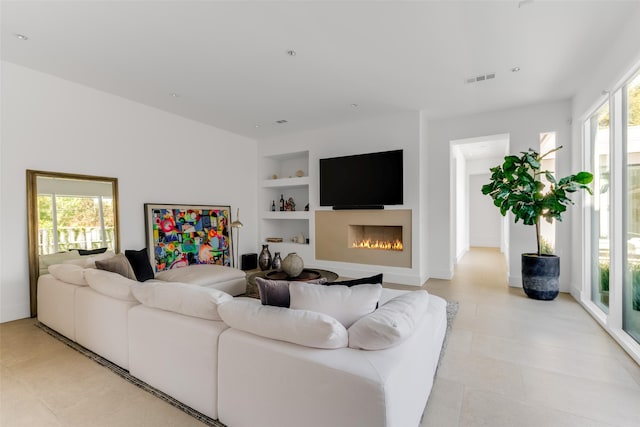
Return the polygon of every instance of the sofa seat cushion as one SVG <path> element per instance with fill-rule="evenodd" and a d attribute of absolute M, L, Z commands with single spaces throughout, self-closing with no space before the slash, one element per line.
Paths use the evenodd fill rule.
<path fill-rule="evenodd" d="M 117 273 L 98 269 L 85 269 L 84 274 L 86 280 L 89 286 L 97 292 L 104 295 L 121 300 L 138 302 L 131 290 L 131 286 L 140 282 L 138 282 L 127 278 Z"/>
<path fill-rule="evenodd" d="M 155 279 L 171 282 L 187 283 L 196 285 L 207 286 L 222 282 L 231 281 L 235 279 L 244 279 L 246 275 L 245 271 L 229 267 L 211 264 L 197 264 L 184 267 L 167 270 L 157 273 Z"/>
<path fill-rule="evenodd" d="M 153 281 L 148 282 L 132 284 L 132 292 L 136 299 L 142 304 L 151 307 L 199 318 L 211 320 L 221 320 L 218 311 L 219 304 L 232 300 L 232 296 L 222 291 L 212 288 L 174 282 Z"/>
<path fill-rule="evenodd" d="M 356 321 L 362 317 L 374 311 L 381 295 L 382 289 L 381 284 L 364 284 L 352 286 L 343 286 L 339 285 L 323 286 L 304 283 L 290 284 L 289 290 L 291 302 L 290 307 L 294 309 L 308 310 L 326 314 L 336 319 L 348 328 Z"/>
<path fill-rule="evenodd" d="M 223 321 L 232 328 L 242 330 L 259 336 L 315 348 L 328 349 L 333 349 L 346 347 L 348 343 L 348 336 L 346 328 L 334 318 L 325 314 L 306 310 L 295 310 L 279 307 L 262 305 L 259 300 L 247 298 L 236 298 L 219 306 L 218 311 Z"/>
<path fill-rule="evenodd" d="M 49 273 L 57 279 L 61 281 L 76 285 L 83 286 L 87 286 L 88 284 L 84 277 L 84 268 L 76 265 L 70 264 L 55 264 L 48 267 Z"/>
<path fill-rule="evenodd" d="M 349 341 L 349 347 L 357 349 L 372 350 L 380 350 L 392 347 L 400 343 L 413 334 L 417 326 L 422 320 L 427 311 L 429 303 L 429 294 L 423 290 L 403 293 L 385 303 L 372 313 L 359 319 L 348 329 Z"/>

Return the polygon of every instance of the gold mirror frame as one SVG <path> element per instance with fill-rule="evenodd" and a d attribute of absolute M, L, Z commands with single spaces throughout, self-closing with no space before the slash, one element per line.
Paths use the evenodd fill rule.
<path fill-rule="evenodd" d="M 31 170 L 27 170 L 27 206 L 28 228 L 29 273 L 30 299 L 30 307 L 31 317 L 37 317 L 37 283 L 39 274 L 38 231 L 38 204 L 37 197 L 38 193 L 37 184 L 37 177 L 43 177 L 91 181 L 111 182 L 112 187 L 114 218 L 115 253 L 120 253 L 119 213 L 118 206 L 118 179 L 116 178 L 76 174 Z"/>

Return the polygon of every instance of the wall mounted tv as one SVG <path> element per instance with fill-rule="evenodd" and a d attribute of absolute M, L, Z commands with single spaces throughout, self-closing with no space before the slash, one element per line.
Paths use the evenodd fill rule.
<path fill-rule="evenodd" d="M 320 159 L 320 206 L 331 206 L 335 209 L 382 209 L 386 205 L 396 205 L 403 204 L 403 150 L 390 151 Z"/>

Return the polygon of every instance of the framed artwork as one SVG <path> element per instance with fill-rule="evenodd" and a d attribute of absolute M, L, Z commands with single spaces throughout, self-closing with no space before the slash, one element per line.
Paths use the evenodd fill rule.
<path fill-rule="evenodd" d="M 148 203 L 144 205 L 145 218 L 146 241 L 150 260 L 155 272 L 181 267 L 193 264 L 215 264 L 227 266 L 231 266 L 232 260 L 230 206 L 183 205 L 171 204 L 154 204 Z"/>

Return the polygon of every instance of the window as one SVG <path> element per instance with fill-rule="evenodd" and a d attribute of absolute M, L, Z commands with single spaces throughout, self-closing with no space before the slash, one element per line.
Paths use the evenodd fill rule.
<path fill-rule="evenodd" d="M 551 151 L 556 150 L 556 132 L 545 132 L 540 134 L 540 149 L 539 151 L 541 155 L 551 152 L 542 161 L 542 170 L 547 170 L 553 174 L 555 172 L 556 164 L 556 153 Z M 542 253 L 553 254 L 555 246 L 555 221 L 550 223 L 544 220 L 540 222 L 540 226 Z M 544 174 L 539 177 L 545 185 L 544 193 L 548 191 L 550 184 L 547 180 Z"/>
<path fill-rule="evenodd" d="M 585 123 L 585 133 L 588 137 L 592 155 L 592 169 L 594 174 L 593 195 L 593 203 L 591 219 L 591 246 L 592 250 L 591 257 L 592 262 L 591 287 L 591 300 L 604 311 L 608 313 L 609 301 L 610 242 L 609 234 L 610 216 L 610 125 L 609 102 L 605 102 Z"/>
<path fill-rule="evenodd" d="M 631 81 L 622 88 L 622 136 L 623 142 L 626 147 L 626 187 L 625 192 L 626 200 L 625 221 L 627 241 L 625 263 L 625 277 L 623 291 L 623 329 L 638 342 L 640 342 L 640 72 Z"/>

